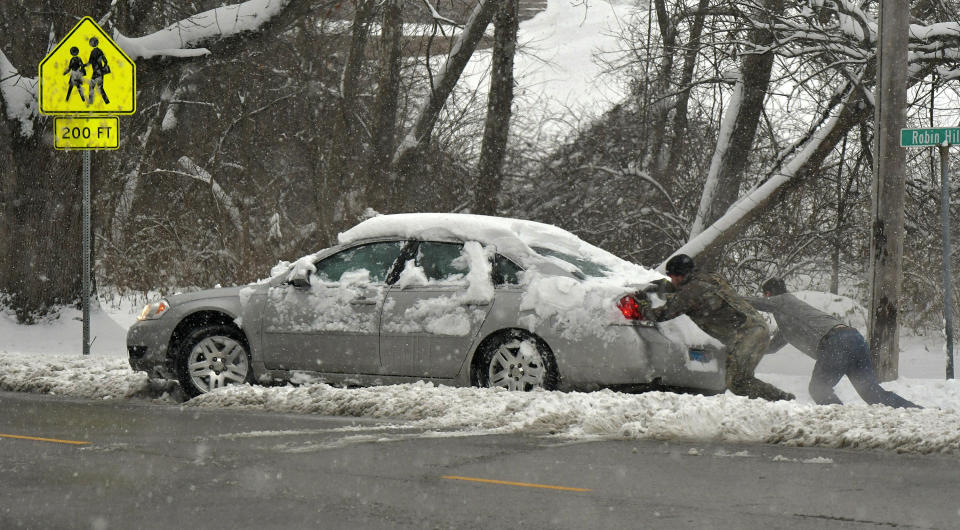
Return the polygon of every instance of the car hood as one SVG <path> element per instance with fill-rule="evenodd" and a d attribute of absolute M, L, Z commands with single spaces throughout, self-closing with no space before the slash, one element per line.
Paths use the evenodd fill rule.
<path fill-rule="evenodd" d="M 235 287 L 215 288 L 192 292 L 184 293 L 179 293 L 166 298 L 174 308 L 179 304 L 183 304 L 200 300 L 220 298 L 239 297 L 240 290 L 246 286 L 233 286 Z"/>

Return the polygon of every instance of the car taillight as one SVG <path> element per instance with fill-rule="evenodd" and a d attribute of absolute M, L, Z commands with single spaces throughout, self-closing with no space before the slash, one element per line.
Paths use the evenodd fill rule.
<path fill-rule="evenodd" d="M 628 295 L 621 298 L 617 304 L 617 307 L 626 319 L 631 320 L 644 320 L 644 318 L 638 302 L 631 296 Z"/>

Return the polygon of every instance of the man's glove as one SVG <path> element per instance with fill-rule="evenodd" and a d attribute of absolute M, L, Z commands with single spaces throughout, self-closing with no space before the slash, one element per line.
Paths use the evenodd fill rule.
<path fill-rule="evenodd" d="M 633 298 L 636 302 L 639 313 L 647 320 L 653 320 L 652 315 L 652 303 L 642 291 L 633 295 Z"/>
<path fill-rule="evenodd" d="M 643 292 L 648 293 L 656 293 L 660 298 L 664 298 L 666 294 L 674 291 L 674 287 L 672 283 L 669 279 L 659 279 L 653 281 L 644 288 Z"/>

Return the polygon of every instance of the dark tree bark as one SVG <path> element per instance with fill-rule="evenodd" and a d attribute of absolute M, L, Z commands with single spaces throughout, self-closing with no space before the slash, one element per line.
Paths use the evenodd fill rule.
<path fill-rule="evenodd" d="M 654 101 L 644 101 L 643 105 L 650 105 L 652 109 L 650 131 L 661 131 L 665 130 L 669 112 L 672 108 L 671 99 L 664 96 L 670 92 L 672 84 L 675 59 L 678 46 L 678 26 L 668 13 L 665 0 L 655 0 L 655 7 L 662 40 L 663 54 L 657 79 L 655 83 L 652 98 L 665 98 Z M 647 141 L 648 152 L 641 152 L 641 159 L 646 159 L 648 167 L 653 178 L 658 181 L 662 173 L 660 170 L 663 165 L 661 159 L 666 137 L 654 133 Z"/>
<path fill-rule="evenodd" d="M 504 0 L 495 18 L 495 32 L 492 59 L 490 89 L 475 194 L 475 213 L 493 215 L 497 214 L 498 198 L 502 184 L 502 177 L 501 173 L 509 132 L 514 81 L 513 70 L 519 20 L 517 0 Z"/>
<path fill-rule="evenodd" d="M 729 143 L 725 148 L 714 155 L 720 157 L 714 192 L 708 201 L 702 202 L 697 218 L 700 227 L 708 226 L 720 218 L 739 197 L 740 189 L 763 110 L 763 105 L 769 84 L 775 55 L 772 51 L 760 54 L 748 54 L 742 60 L 741 73 L 743 86 L 741 103 L 737 106 Z M 758 27 L 751 32 L 750 41 L 760 50 L 773 43 L 774 35 L 767 28 Z M 766 0 L 764 4 L 768 13 L 779 13 L 783 8 L 783 0 Z M 707 271 L 716 267 L 719 254 L 712 254 L 712 259 L 702 259 L 701 264 Z"/>
<path fill-rule="evenodd" d="M 672 147 L 669 153 L 665 174 L 670 175 L 675 173 L 679 165 L 681 157 L 686 149 L 686 131 L 688 124 L 688 112 L 690 93 L 690 87 L 700 50 L 701 37 L 705 21 L 709 0 L 700 0 L 690 30 L 690 37 L 684 55 L 684 59 L 679 86 L 681 91 L 677 96 L 671 137 Z"/>
<path fill-rule="evenodd" d="M 483 37 L 484 33 L 499 5 L 496 0 L 478 0 L 461 35 L 454 42 L 450 54 L 437 78 L 436 82 L 417 117 L 414 125 L 401 142 L 393 158 L 393 167 L 399 177 L 397 194 L 405 194 L 405 188 L 415 169 L 424 145 L 428 142 L 437 119 L 448 97 L 457 83 L 462 72 Z"/>
<path fill-rule="evenodd" d="M 78 302 L 81 297 L 82 262 L 81 189 L 81 156 L 77 153 L 56 152 L 45 139 L 52 135 L 53 119 L 39 117 L 33 121 L 34 133 L 25 136 L 18 121 L 5 121 L 0 130 L 0 160 L 4 161 L 0 170 L 0 225 L 0 292 L 6 295 L 8 304 L 21 322 L 30 322 L 58 305 Z M 45 23 L 41 25 L 30 19 L 16 29 L 19 33 L 16 43 L 0 38 L 0 46 L 11 52 L 8 58 L 21 73 L 31 78 L 43 57 L 45 46 L 23 46 L 23 43 L 46 43 L 51 28 L 56 39 L 62 38 L 86 14 L 108 6 L 109 2 L 78 0 L 59 2 L 48 0 L 39 6 L 25 1 L 21 6 L 4 6 L 26 11 L 41 8 Z M 0 119 L 6 120 L 6 102 L 0 102 Z M 92 170 L 96 177 L 96 164 Z"/>
<path fill-rule="evenodd" d="M 326 192 L 327 196 L 322 196 L 322 201 L 328 203 L 332 200 L 336 201 L 332 222 L 343 221 L 350 211 L 356 210 L 351 195 L 341 193 L 353 179 L 360 164 L 362 145 L 359 128 L 358 96 L 360 77 L 364 63 L 370 25 L 374 18 L 376 7 L 376 0 L 358 0 L 352 25 L 350 46 L 341 78 L 339 104 L 328 154 L 328 164 L 326 170 L 326 183 L 321 193 Z"/>
<path fill-rule="evenodd" d="M 385 182 L 393 176 L 389 171 L 390 159 L 394 150 L 400 88 L 401 49 L 403 24 L 402 9 L 402 0 L 385 0 L 382 9 L 382 24 L 379 79 L 377 96 L 372 124 L 372 149 L 366 178 L 371 179 L 367 186 L 367 195 L 373 207 L 378 211 L 389 210 L 389 192 L 394 186 Z"/>

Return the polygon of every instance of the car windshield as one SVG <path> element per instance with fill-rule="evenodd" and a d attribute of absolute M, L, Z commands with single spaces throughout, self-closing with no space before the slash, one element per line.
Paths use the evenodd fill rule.
<path fill-rule="evenodd" d="M 610 270 L 602 265 L 586 259 L 543 247 L 531 247 L 534 251 L 543 256 L 556 258 L 575 266 L 583 276 L 598 277 L 602 277 L 609 274 Z"/>

